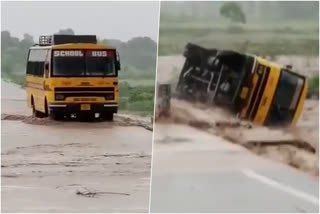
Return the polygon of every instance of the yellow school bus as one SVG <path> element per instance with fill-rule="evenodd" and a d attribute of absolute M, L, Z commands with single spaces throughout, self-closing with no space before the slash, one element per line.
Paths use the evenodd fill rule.
<path fill-rule="evenodd" d="M 108 120 L 113 120 L 113 114 L 117 112 L 119 95 L 118 84 L 118 73 L 120 69 L 120 63 L 119 56 L 115 48 L 107 45 L 97 44 L 96 36 L 90 35 L 54 35 L 50 36 L 40 36 L 39 43 L 29 49 L 26 72 L 25 86 L 28 106 L 32 109 L 35 117 L 45 117 L 49 116 L 55 119 L 62 119 L 67 117 L 71 117 L 93 119 L 98 117 Z"/>
<path fill-rule="evenodd" d="M 289 125 L 293 126 L 296 125 L 297 121 L 301 114 L 308 87 L 306 77 L 298 74 L 291 71 L 291 68 L 276 64 L 256 56 L 252 56 L 254 59 L 254 64 L 252 72 L 250 76 L 251 83 L 248 87 L 244 86 L 242 89 L 242 97 L 244 100 L 240 114 L 241 118 L 252 120 L 255 124 L 264 125 Z"/>
<path fill-rule="evenodd" d="M 285 126 L 289 125 L 294 126 L 301 114 L 307 93 L 307 81 L 306 77 L 292 71 L 292 67 L 280 65 L 274 63 L 261 57 L 253 55 L 239 53 L 234 51 L 213 49 L 207 49 L 194 44 L 188 43 L 184 53 L 186 60 L 181 72 L 177 86 L 177 90 L 180 97 L 221 106 L 230 109 L 237 114 L 240 118 L 249 120 L 256 124 L 270 126 L 278 125 Z"/>

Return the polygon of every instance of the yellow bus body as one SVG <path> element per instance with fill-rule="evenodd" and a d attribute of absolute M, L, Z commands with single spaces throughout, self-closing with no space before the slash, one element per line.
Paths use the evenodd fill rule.
<path fill-rule="evenodd" d="M 117 110 L 119 97 L 118 81 L 118 77 L 51 77 L 51 62 L 52 50 L 64 50 L 68 49 L 77 50 L 103 50 L 108 49 L 116 51 L 115 49 L 109 46 L 105 45 L 78 43 L 73 44 L 69 44 L 55 45 L 43 47 L 33 47 L 29 50 L 39 50 L 44 49 L 49 51 L 45 61 L 48 65 L 48 72 L 44 71 L 44 76 L 38 76 L 26 74 L 25 85 L 27 100 L 27 105 L 40 115 L 47 116 L 51 113 L 49 110 L 50 106 L 58 106 L 78 104 L 79 105 L 84 104 L 93 105 L 97 104 L 102 105 L 107 108 L 111 107 L 114 114 Z M 114 93 L 113 99 L 105 99 L 105 97 L 97 96 L 82 96 L 79 92 L 74 96 L 67 97 L 63 100 L 55 100 L 55 92 L 57 88 L 65 88 L 70 89 L 74 88 L 87 90 L 89 88 L 92 93 L 94 89 L 111 88 Z"/>
<path fill-rule="evenodd" d="M 240 111 L 240 118 L 252 120 L 254 124 L 261 125 L 269 125 L 271 124 L 266 124 L 267 120 L 268 114 L 270 114 L 272 102 L 273 102 L 276 92 L 279 87 L 278 83 L 280 78 L 283 67 L 282 66 L 268 61 L 260 57 L 255 57 L 255 64 L 251 76 L 251 87 L 249 88 L 249 92 L 246 99 L 246 103 Z M 298 77 L 304 79 L 302 89 L 298 98 L 297 101 L 296 107 L 292 110 L 293 112 L 292 118 L 289 125 L 294 126 L 301 114 L 303 107 L 304 101 L 306 97 L 307 91 L 307 81 L 305 77 L 302 76 Z M 258 81 L 259 77 L 257 73 L 257 69 L 259 65 L 264 67 L 268 72 L 264 72 L 261 76 L 261 81 Z"/>

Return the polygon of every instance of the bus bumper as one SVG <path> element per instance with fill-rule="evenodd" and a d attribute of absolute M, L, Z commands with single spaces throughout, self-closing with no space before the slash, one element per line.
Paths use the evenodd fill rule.
<path fill-rule="evenodd" d="M 118 108 L 118 104 L 116 103 L 52 103 L 48 106 L 49 108 L 49 114 L 55 113 L 72 114 L 87 112 L 100 113 L 108 112 L 109 113 L 117 113 Z M 86 106 L 84 110 L 83 105 L 87 105 Z"/>

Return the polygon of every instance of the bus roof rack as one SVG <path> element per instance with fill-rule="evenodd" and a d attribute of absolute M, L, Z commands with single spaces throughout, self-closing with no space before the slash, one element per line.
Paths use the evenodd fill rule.
<path fill-rule="evenodd" d="M 52 45 L 52 36 L 40 36 L 39 39 L 39 46 L 45 46 Z"/>
<path fill-rule="evenodd" d="M 40 36 L 39 39 L 39 45 L 42 46 L 57 45 L 61 44 L 74 43 L 91 43 L 95 44 L 97 43 L 97 39 L 95 35 L 71 35 L 53 34 L 55 35 L 44 36 Z"/>

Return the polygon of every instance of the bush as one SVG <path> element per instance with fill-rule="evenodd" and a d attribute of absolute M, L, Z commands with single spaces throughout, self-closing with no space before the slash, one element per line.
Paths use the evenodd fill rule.
<path fill-rule="evenodd" d="M 246 23 L 246 18 L 244 13 L 242 10 L 242 9 L 238 3 L 234 2 L 225 2 L 220 9 L 220 15 L 226 18 L 231 20 L 233 22 Z"/>
<path fill-rule="evenodd" d="M 119 104 L 119 109 L 122 110 L 145 112 L 151 114 L 153 113 L 154 105 L 154 86 L 138 86 L 134 87 L 130 86 L 126 81 L 120 83 L 119 88 L 119 95 L 120 99 Z"/>
<path fill-rule="evenodd" d="M 319 91 L 319 75 L 316 76 L 312 78 L 310 78 L 309 83 L 309 90 L 312 91 Z"/>

